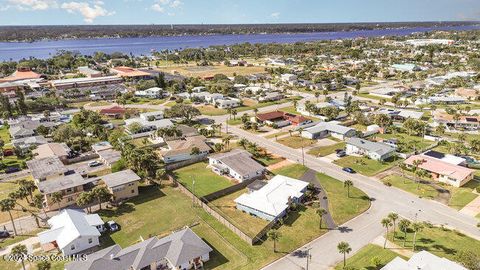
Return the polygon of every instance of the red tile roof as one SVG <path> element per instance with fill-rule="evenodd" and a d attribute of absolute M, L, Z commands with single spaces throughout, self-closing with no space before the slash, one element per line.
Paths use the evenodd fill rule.
<path fill-rule="evenodd" d="M 20 69 L 16 71 L 11 75 L 7 77 L 1 78 L 0 77 L 0 82 L 10 82 L 22 80 L 33 79 L 37 79 L 41 77 L 41 75 L 37 73 L 30 70 L 24 69 Z"/>
<path fill-rule="evenodd" d="M 283 118 L 285 113 L 281 111 L 274 111 L 272 112 L 265 113 L 259 114 L 256 115 L 257 119 L 261 121 L 266 121 L 281 118 Z"/>
<path fill-rule="evenodd" d="M 124 114 L 126 111 L 126 109 L 122 107 L 118 106 L 112 106 L 114 107 L 107 108 L 100 110 L 100 113 L 103 114 Z"/>

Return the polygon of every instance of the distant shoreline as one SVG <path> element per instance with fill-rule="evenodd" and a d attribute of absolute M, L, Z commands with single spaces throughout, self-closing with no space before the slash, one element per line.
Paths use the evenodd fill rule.
<path fill-rule="evenodd" d="M 0 42 L 7 43 L 27 43 L 43 41 L 75 40 L 86 39 L 108 39 L 162 37 L 191 36 L 227 35 L 272 34 L 293 34 L 308 33 L 331 32 L 343 32 L 377 30 L 392 30 L 408 28 L 425 27 L 435 28 L 479 25 L 480 22 L 472 21 L 453 21 L 451 22 L 402 22 L 380 23 L 333 23 L 327 24 L 323 23 L 307 24 L 264 24 L 212 25 L 73 25 L 17 26 L 0 26 Z"/>

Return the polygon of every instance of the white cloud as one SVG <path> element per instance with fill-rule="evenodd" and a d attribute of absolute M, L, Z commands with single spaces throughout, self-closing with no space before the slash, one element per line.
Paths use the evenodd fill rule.
<path fill-rule="evenodd" d="M 46 10 L 52 8 L 57 8 L 58 4 L 56 0 L 7 0 L 7 4 L 8 5 L 4 6 L 4 10 L 12 7 L 21 10 Z"/>
<path fill-rule="evenodd" d="M 180 0 L 156 0 L 154 4 L 151 7 L 152 10 L 163 13 L 167 10 L 165 9 L 175 9 L 183 5 L 183 2 Z M 172 14 L 171 12 L 168 14 Z"/>
<path fill-rule="evenodd" d="M 84 21 L 88 23 L 92 23 L 97 17 L 108 16 L 112 15 L 116 12 L 111 12 L 107 10 L 103 7 L 104 3 L 101 1 L 96 1 L 91 4 L 87 2 L 78 2 L 72 1 L 74 2 L 67 2 L 62 4 L 60 7 L 70 13 L 80 13 L 84 17 Z"/>
<path fill-rule="evenodd" d="M 279 12 L 275 12 L 271 14 L 270 17 L 277 19 L 280 17 L 280 13 Z"/>

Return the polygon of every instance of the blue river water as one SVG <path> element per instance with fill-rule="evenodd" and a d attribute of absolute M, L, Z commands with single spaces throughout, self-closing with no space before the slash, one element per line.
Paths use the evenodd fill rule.
<path fill-rule="evenodd" d="M 86 55 L 90 55 L 98 51 L 109 53 L 116 52 L 131 53 L 135 55 L 150 55 L 153 49 L 159 51 L 167 49 L 172 50 L 178 49 L 208 47 L 214 45 L 229 45 L 243 43 L 247 42 L 252 43 L 289 43 L 313 41 L 320 40 L 349 39 L 361 37 L 398 36 L 403 36 L 418 32 L 426 32 L 436 30 L 454 30 L 458 31 L 469 30 L 476 30 L 480 29 L 480 25 L 471 25 L 467 26 L 443 27 L 426 27 L 372 30 L 327 32 L 300 33 L 284 34 L 256 34 L 234 35 L 200 35 L 178 36 L 149 37 L 135 38 L 108 38 L 86 39 L 58 40 L 27 42 L 0 42 L 0 61 L 16 60 L 33 57 L 43 59 L 50 57 L 61 50 L 76 51 Z"/>

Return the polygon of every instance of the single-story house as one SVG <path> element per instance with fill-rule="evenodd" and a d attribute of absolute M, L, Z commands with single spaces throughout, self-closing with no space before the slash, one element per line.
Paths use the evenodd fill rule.
<path fill-rule="evenodd" d="M 220 153 L 213 155 L 209 157 L 209 164 L 214 172 L 221 175 L 228 175 L 232 177 L 241 182 L 255 178 L 258 178 L 263 176 L 265 169 L 266 168 L 253 159 L 251 154 L 245 150 L 237 149 L 224 153 Z"/>
<path fill-rule="evenodd" d="M 379 161 L 383 161 L 391 157 L 396 153 L 395 148 L 386 144 L 378 142 L 374 142 L 359 138 L 348 138 L 346 141 L 346 153 L 349 155 L 363 155 L 375 160 Z"/>
<path fill-rule="evenodd" d="M 155 99 L 156 98 L 161 98 L 164 96 L 164 92 L 162 88 L 157 87 L 153 87 L 145 90 L 139 90 L 135 91 L 135 96 L 140 97 Z"/>
<path fill-rule="evenodd" d="M 36 136 L 28 137 L 17 139 L 12 140 L 12 145 L 17 148 L 22 149 L 27 149 L 33 146 L 37 146 L 48 143 L 47 139 L 43 136 L 41 135 Z"/>
<path fill-rule="evenodd" d="M 472 115 L 460 115 L 458 119 L 454 119 L 454 116 L 446 113 L 436 111 L 433 114 L 433 118 L 434 122 L 438 125 L 446 125 L 447 127 L 457 129 L 476 130 L 480 129 L 480 116 Z"/>
<path fill-rule="evenodd" d="M 440 270 L 466 270 L 468 269 L 459 264 L 450 260 L 445 258 L 439 257 L 424 250 L 417 253 L 413 254 L 408 261 L 400 257 L 397 257 L 380 269 L 383 270 L 427 270 L 431 269 Z"/>
<path fill-rule="evenodd" d="M 161 153 L 163 159 L 165 163 L 172 163 L 187 160 L 194 158 L 203 156 L 207 156 L 211 150 L 210 146 L 206 142 L 206 137 L 199 135 L 198 136 L 194 136 L 182 138 L 177 140 L 167 141 L 168 150 L 162 150 Z M 199 151 L 199 153 L 193 155 L 192 150 L 196 147 Z"/>
<path fill-rule="evenodd" d="M 108 117 L 115 118 L 123 118 L 126 112 L 126 109 L 122 107 L 118 106 L 113 106 L 109 108 L 100 109 L 99 113 Z"/>
<path fill-rule="evenodd" d="M 158 110 L 160 111 L 155 111 L 142 113 L 138 116 L 141 116 L 139 117 L 146 121 L 151 121 L 160 120 L 164 118 L 164 111 Z"/>
<path fill-rule="evenodd" d="M 307 182 L 302 181 L 281 175 L 276 175 L 265 185 L 259 189 L 242 195 L 234 200 L 236 204 L 237 209 L 270 221 L 277 220 L 285 216 L 290 203 L 300 203 L 308 186 Z"/>
<path fill-rule="evenodd" d="M 45 143 L 47 144 L 40 145 L 35 149 L 32 152 L 34 156 L 35 159 L 40 159 L 50 157 L 57 157 L 63 162 L 65 162 L 70 154 L 71 153 L 71 149 L 64 143 Z"/>
<path fill-rule="evenodd" d="M 452 164 L 435 158 L 424 155 L 413 155 L 404 161 L 405 164 L 410 167 L 415 167 L 414 161 L 419 161 L 418 167 L 430 173 L 433 179 L 438 181 L 444 183 L 457 187 L 461 187 L 462 186 L 474 178 L 475 170 L 470 169 L 465 167 Z"/>
<path fill-rule="evenodd" d="M 279 127 L 288 126 L 286 125 L 302 126 L 307 124 L 312 123 L 312 120 L 300 115 L 297 115 L 281 111 L 274 111 L 272 112 L 264 113 L 256 115 L 255 120 L 258 123 L 269 125 L 275 125 Z"/>
<path fill-rule="evenodd" d="M 224 109 L 228 108 L 232 108 L 239 107 L 241 104 L 241 100 L 236 98 L 223 98 L 221 99 L 216 99 L 214 104 L 219 108 Z"/>
<path fill-rule="evenodd" d="M 138 118 L 134 118 L 128 119 L 125 120 L 125 125 L 127 133 L 131 134 L 136 133 L 142 133 L 147 132 L 154 131 L 158 129 L 166 127 L 170 127 L 174 125 L 170 119 L 164 119 L 149 121 L 139 117 Z M 131 124 L 134 124 L 132 123 L 136 123 L 140 124 L 141 129 L 137 132 L 130 130 Z"/>
<path fill-rule="evenodd" d="M 138 184 L 141 179 L 136 173 L 129 169 L 121 171 L 101 176 L 100 178 L 105 184 L 110 192 L 113 196 L 113 201 L 119 201 L 127 199 L 138 196 Z"/>
<path fill-rule="evenodd" d="M 194 233 L 189 227 L 162 238 L 153 237 L 130 246 L 123 249 L 117 244 L 88 255 L 88 260 L 80 260 L 69 263 L 65 265 L 65 270 L 123 270 L 127 269 L 132 270 L 161 269 L 203 269 L 203 263 L 210 259 L 209 253 L 214 250 Z"/>
<path fill-rule="evenodd" d="M 314 126 L 307 128 L 302 131 L 302 137 L 310 139 L 319 139 L 324 138 L 330 136 L 343 140 L 350 137 L 354 137 L 357 133 L 355 129 L 341 125 L 333 121 L 331 122 L 321 122 Z"/>
<path fill-rule="evenodd" d="M 467 160 L 464 158 L 457 156 L 449 154 L 445 154 L 437 151 L 431 150 L 428 151 L 422 154 L 423 155 L 440 160 L 454 165 L 465 166 L 467 165 Z"/>
<path fill-rule="evenodd" d="M 38 236 L 40 243 L 44 249 L 57 248 L 61 250 L 62 254 L 66 256 L 75 254 L 100 245 L 99 238 L 103 229 L 104 223 L 98 214 L 87 214 L 80 210 L 67 209 L 62 211 L 48 220 L 48 224 L 50 225 L 50 229 L 43 232 L 38 233 Z"/>

